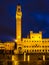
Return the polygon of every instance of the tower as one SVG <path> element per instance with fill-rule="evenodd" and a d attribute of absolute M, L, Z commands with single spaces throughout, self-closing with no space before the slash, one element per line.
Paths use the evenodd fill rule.
<path fill-rule="evenodd" d="M 21 44 L 21 32 L 22 34 L 21 29 L 21 24 L 22 20 L 21 22 L 22 16 L 21 6 L 19 5 L 17 5 L 16 16 L 16 35 L 17 45 L 17 49 Z"/>

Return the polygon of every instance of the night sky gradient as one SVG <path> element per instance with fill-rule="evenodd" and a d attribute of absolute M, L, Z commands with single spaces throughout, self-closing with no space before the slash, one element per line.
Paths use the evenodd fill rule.
<path fill-rule="evenodd" d="M 29 33 L 30 29 L 31 30 L 35 32 L 37 32 L 42 31 L 43 35 L 43 38 L 49 38 L 49 0 L 0 0 L 0 40 L 5 41 L 9 41 L 15 39 L 15 31 L 16 23 L 15 25 L 16 21 L 15 23 L 16 19 L 15 21 L 16 7 L 18 3 L 20 3 L 22 7 L 22 11 L 23 15 L 22 20 L 22 35 L 23 33 L 22 37 L 26 37 Z"/>

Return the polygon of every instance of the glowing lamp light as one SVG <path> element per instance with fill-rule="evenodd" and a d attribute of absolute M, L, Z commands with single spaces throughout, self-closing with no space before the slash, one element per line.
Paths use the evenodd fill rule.
<path fill-rule="evenodd" d="M 14 41 L 17 42 L 17 40 Z"/>
<path fill-rule="evenodd" d="M 17 42 L 16 38 L 15 40 L 14 38 L 14 42 Z"/>

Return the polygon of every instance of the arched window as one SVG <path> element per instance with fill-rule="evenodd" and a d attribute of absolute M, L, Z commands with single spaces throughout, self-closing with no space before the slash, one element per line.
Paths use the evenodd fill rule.
<path fill-rule="evenodd" d="M 34 50 L 31 51 L 34 52 Z"/>
<path fill-rule="evenodd" d="M 42 47 L 44 47 L 43 45 Z"/>
<path fill-rule="evenodd" d="M 44 53 L 44 50 L 43 51 Z"/>
<path fill-rule="evenodd" d="M 36 53 L 36 50 L 35 51 Z"/>

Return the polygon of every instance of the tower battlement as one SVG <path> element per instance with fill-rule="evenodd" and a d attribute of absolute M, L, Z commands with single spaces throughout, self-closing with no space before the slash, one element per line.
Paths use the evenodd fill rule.
<path fill-rule="evenodd" d="M 20 5 L 17 5 L 16 14 L 16 19 L 21 19 L 22 18 L 22 14 L 21 7 Z"/>

